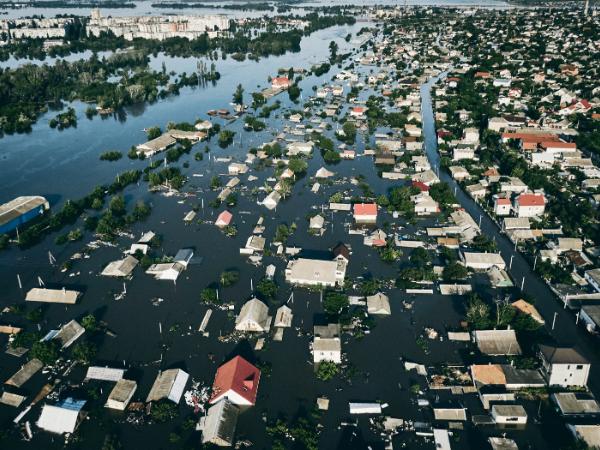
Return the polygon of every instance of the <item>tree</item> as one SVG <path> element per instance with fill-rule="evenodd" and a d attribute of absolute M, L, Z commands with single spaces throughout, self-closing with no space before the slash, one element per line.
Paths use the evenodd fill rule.
<path fill-rule="evenodd" d="M 495 241 L 489 239 L 487 236 L 481 234 L 474 237 L 472 241 L 472 247 L 482 252 L 494 252 L 498 249 Z"/>
<path fill-rule="evenodd" d="M 472 328 L 477 329 L 486 329 L 491 326 L 490 309 L 488 305 L 476 294 L 471 294 L 469 298 L 467 312 L 467 319 Z"/>
<path fill-rule="evenodd" d="M 166 422 L 173 419 L 177 417 L 178 413 L 176 405 L 170 401 L 166 400 L 160 400 L 160 401 L 153 403 L 150 415 L 157 422 Z"/>
<path fill-rule="evenodd" d="M 277 227 L 274 239 L 276 243 L 277 242 L 285 243 L 294 230 L 290 227 L 289 227 L 285 224 L 281 224 L 277 226 Z"/>
<path fill-rule="evenodd" d="M 241 84 L 238 84 L 236 90 L 233 95 L 233 102 L 237 105 L 242 105 L 243 103 L 243 98 L 244 90 Z"/>
<path fill-rule="evenodd" d="M 158 137 L 162 134 L 162 132 L 161 128 L 157 126 L 149 127 L 146 131 L 148 140 L 150 140 L 154 139 Z"/>
<path fill-rule="evenodd" d="M 96 330 L 98 326 L 96 317 L 92 314 L 87 314 L 89 315 L 84 316 L 81 322 L 81 324 L 86 330 L 87 331 L 94 331 Z"/>
<path fill-rule="evenodd" d="M 331 41 L 329 45 L 330 57 L 331 62 L 333 63 L 336 59 L 337 57 L 338 45 L 335 41 Z"/>
<path fill-rule="evenodd" d="M 340 162 L 341 160 L 340 154 L 337 151 L 333 150 L 326 150 L 323 155 L 323 157 L 324 161 L 328 164 L 334 164 Z"/>
<path fill-rule="evenodd" d="M 295 174 L 300 174 L 306 172 L 308 165 L 306 161 L 300 158 L 296 157 L 293 157 L 289 159 L 288 168 Z"/>
<path fill-rule="evenodd" d="M 289 99 L 293 102 L 294 102 L 300 97 L 301 91 L 301 90 L 297 84 L 292 84 L 288 89 L 288 93 Z"/>
<path fill-rule="evenodd" d="M 427 250 L 422 247 L 416 247 L 412 252 L 409 259 L 412 264 L 419 268 L 425 267 L 431 262 L 431 258 Z"/>
<path fill-rule="evenodd" d="M 220 276 L 220 282 L 221 286 L 226 287 L 232 286 L 233 285 L 239 281 L 239 277 L 240 277 L 239 271 L 235 270 L 229 270 L 227 271 L 223 271 Z"/>
<path fill-rule="evenodd" d="M 254 92 L 256 93 L 252 93 L 253 103 L 252 101 L 252 106 L 255 111 L 266 103 L 266 100 L 263 94 L 259 92 L 258 93 Z"/>
<path fill-rule="evenodd" d="M 335 315 L 340 314 L 343 310 L 349 306 L 349 301 L 348 296 L 342 293 L 334 291 L 326 291 L 325 294 L 323 304 L 324 309 L 328 314 Z"/>
<path fill-rule="evenodd" d="M 349 145 L 351 145 L 355 143 L 356 135 L 356 128 L 353 122 L 345 122 L 342 128 L 343 132 L 343 141 Z"/>
<path fill-rule="evenodd" d="M 105 437 L 101 450 L 121 450 L 123 447 L 117 436 L 113 434 L 107 434 Z"/>
<path fill-rule="evenodd" d="M 33 344 L 29 354 L 32 359 L 36 358 L 46 365 L 54 363 L 58 358 L 59 354 L 58 349 L 58 345 L 53 341 L 37 341 L 33 343 Z"/>
<path fill-rule="evenodd" d="M 323 361 L 319 363 L 316 374 L 317 378 L 322 381 L 328 381 L 335 377 L 339 373 L 339 369 L 338 365 L 331 361 Z"/>
<path fill-rule="evenodd" d="M 257 291 L 263 299 L 269 300 L 274 299 L 277 293 L 278 287 L 276 283 L 272 280 L 268 278 L 262 278 L 258 283 L 256 287 Z"/>
<path fill-rule="evenodd" d="M 468 274 L 468 269 L 460 263 L 453 261 L 444 267 L 442 274 L 442 278 L 446 281 L 455 281 L 462 280 L 466 278 Z"/>
<path fill-rule="evenodd" d="M 212 190 L 215 190 L 221 187 L 222 186 L 222 182 L 219 177 L 219 176 L 216 175 L 212 177 L 210 182 L 210 186 Z"/>
<path fill-rule="evenodd" d="M 218 299 L 218 295 L 216 290 L 211 288 L 206 288 L 201 291 L 200 297 L 202 302 L 209 304 L 216 304 L 220 303 L 220 300 Z"/>
<path fill-rule="evenodd" d="M 142 221 L 149 217 L 151 213 L 151 207 L 148 205 L 142 200 L 141 200 L 136 203 L 136 204 L 132 213 L 133 218 L 138 221 Z"/>
<path fill-rule="evenodd" d="M 126 210 L 125 201 L 123 195 L 117 195 L 112 197 L 109 204 L 109 210 L 112 215 L 117 216 L 121 216 L 125 214 Z"/>
<path fill-rule="evenodd" d="M 72 354 L 75 359 L 80 362 L 84 364 L 89 364 L 95 357 L 97 350 L 94 344 L 83 341 L 78 343 L 74 346 Z"/>

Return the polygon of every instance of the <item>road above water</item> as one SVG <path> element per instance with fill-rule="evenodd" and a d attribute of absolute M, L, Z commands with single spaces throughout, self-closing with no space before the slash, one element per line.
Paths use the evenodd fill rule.
<path fill-rule="evenodd" d="M 437 147 L 437 138 L 431 91 L 435 84 L 446 76 L 446 72 L 431 78 L 421 86 L 422 110 L 422 121 L 425 149 L 432 168 L 438 175 L 441 181 L 448 183 L 455 192 L 459 203 L 476 221 L 480 221 L 481 232 L 490 238 L 495 239 L 499 251 L 508 265 L 513 256 L 512 264 L 508 270 L 516 286 L 520 287 L 524 279 L 523 293 L 533 296 L 536 301 L 535 305 L 538 310 L 545 320 L 547 330 L 559 346 L 577 346 L 592 364 L 589 386 L 594 392 L 600 383 L 598 368 L 600 360 L 594 346 L 598 344 L 583 328 L 576 325 L 574 316 L 571 311 L 563 308 L 560 301 L 547 285 L 532 269 L 529 263 L 521 253 L 514 250 L 514 245 L 485 212 L 482 207 L 463 191 L 458 183 L 445 171 L 440 169 L 440 157 Z M 554 314 L 556 314 L 555 327 L 551 330 Z"/>

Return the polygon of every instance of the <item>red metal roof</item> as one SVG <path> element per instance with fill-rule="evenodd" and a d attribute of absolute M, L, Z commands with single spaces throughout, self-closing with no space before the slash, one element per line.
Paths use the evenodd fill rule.
<path fill-rule="evenodd" d="M 272 84 L 275 85 L 286 85 L 290 84 L 290 81 L 288 77 L 276 77 L 272 79 Z"/>
<path fill-rule="evenodd" d="M 215 375 L 210 402 L 211 404 L 219 397 L 225 393 L 233 391 L 245 399 L 253 405 L 255 404 L 256 400 L 260 375 L 260 370 L 240 356 L 236 356 L 218 368 Z"/>
<path fill-rule="evenodd" d="M 576 149 L 577 147 L 576 143 L 570 143 L 559 141 L 545 141 L 540 143 L 541 148 L 563 148 Z"/>
<path fill-rule="evenodd" d="M 374 203 L 366 204 L 362 203 L 360 204 L 355 204 L 354 207 L 354 215 L 357 216 L 365 216 L 376 215 L 377 213 L 377 205 Z"/>
<path fill-rule="evenodd" d="M 416 187 L 422 192 L 426 192 L 430 190 L 430 187 L 424 183 L 419 181 L 412 181 L 412 186 Z"/>
<path fill-rule="evenodd" d="M 215 223 L 220 224 L 229 225 L 233 216 L 229 211 L 225 210 L 226 211 L 221 212 L 217 218 Z"/>
<path fill-rule="evenodd" d="M 523 193 L 518 196 L 517 201 L 520 206 L 544 206 L 546 202 L 545 197 L 540 194 L 531 194 Z"/>

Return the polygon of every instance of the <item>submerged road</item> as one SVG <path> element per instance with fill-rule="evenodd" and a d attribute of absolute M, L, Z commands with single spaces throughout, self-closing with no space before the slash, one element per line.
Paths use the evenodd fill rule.
<path fill-rule="evenodd" d="M 595 392 L 600 386 L 599 371 L 600 359 L 596 350 L 597 340 L 582 327 L 576 325 L 574 316 L 568 309 L 564 309 L 562 303 L 549 287 L 532 269 L 529 263 L 520 252 L 514 250 L 514 244 L 500 230 L 498 226 L 476 202 L 462 190 L 460 186 L 448 173 L 440 168 L 440 157 L 437 147 L 437 138 L 431 93 L 432 88 L 438 80 L 445 77 L 447 73 L 443 73 L 438 76 L 431 78 L 421 86 L 422 122 L 426 153 L 433 171 L 437 173 L 441 181 L 448 183 L 456 193 L 456 197 L 463 208 L 477 221 L 481 220 L 481 232 L 490 238 L 495 238 L 499 250 L 507 264 L 507 269 L 514 281 L 516 286 L 520 287 L 524 278 L 524 284 L 523 293 L 530 295 L 536 299 L 535 306 L 546 321 L 545 328 L 556 341 L 559 346 L 576 346 L 589 361 L 592 365 L 588 386 Z M 556 317 L 554 330 L 551 329 L 555 313 Z M 511 256 L 513 256 L 512 267 L 508 269 Z"/>

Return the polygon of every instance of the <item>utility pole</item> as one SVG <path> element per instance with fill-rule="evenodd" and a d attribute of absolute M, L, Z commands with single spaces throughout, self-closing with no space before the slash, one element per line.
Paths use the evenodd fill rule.
<path fill-rule="evenodd" d="M 521 291 L 523 291 L 525 279 L 524 275 L 522 278 L 521 287 Z"/>

